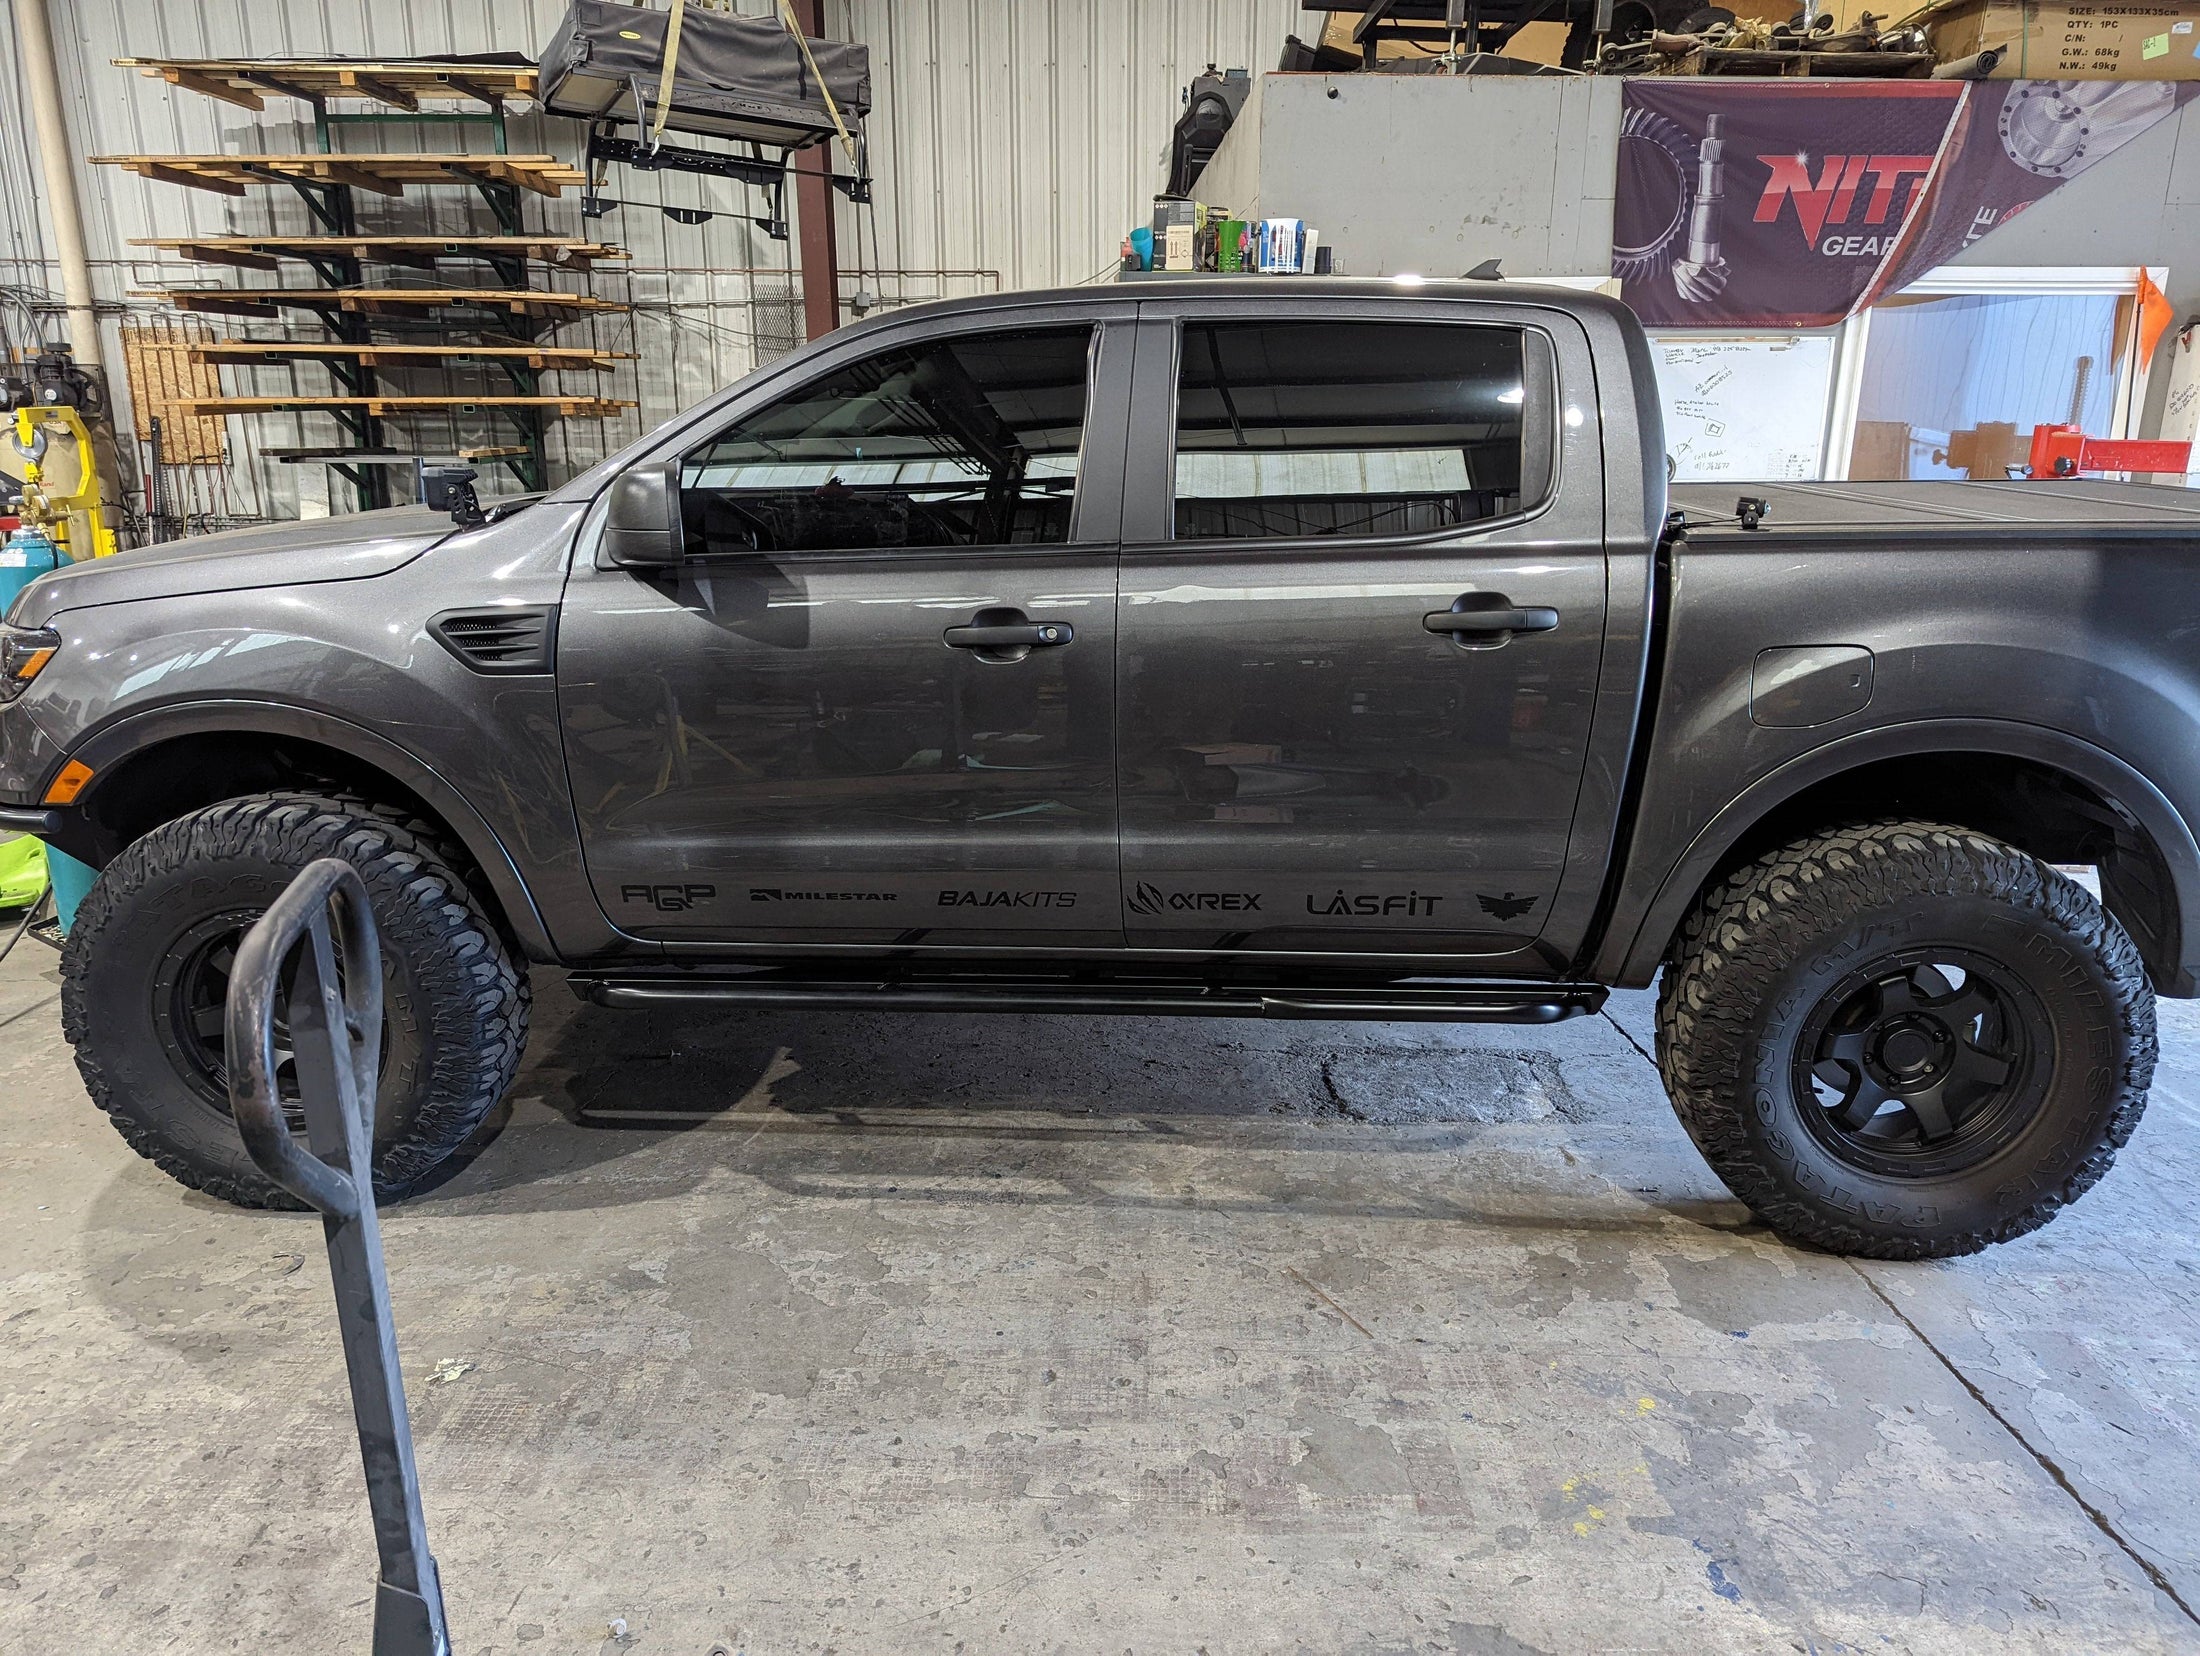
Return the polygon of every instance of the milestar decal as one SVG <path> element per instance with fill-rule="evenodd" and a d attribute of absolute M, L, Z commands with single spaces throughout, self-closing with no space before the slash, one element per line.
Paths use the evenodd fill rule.
<path fill-rule="evenodd" d="M 1039 909 L 1068 909 L 1075 907 L 1077 894 L 1073 892 L 1040 890 L 1032 891 L 964 889 L 941 889 L 937 901 L 939 906 L 952 907 Z"/>
<path fill-rule="evenodd" d="M 1316 894 L 1305 897 L 1306 913 L 1319 916 L 1433 916 L 1443 897 L 1437 894 L 1424 894 L 1415 889 L 1405 893 L 1370 893 L 1348 894 L 1340 889 L 1327 896 Z"/>
<path fill-rule="evenodd" d="M 1252 912 L 1261 910 L 1262 894 L 1235 892 L 1190 892 L 1164 893 L 1149 883 L 1141 882 L 1134 886 L 1127 900 L 1127 905 L 1135 914 L 1156 915 L 1166 912 Z"/>
<path fill-rule="evenodd" d="M 661 912 L 677 912 L 690 909 L 698 903 L 717 898 L 717 887 L 709 884 L 636 884 L 621 886 L 621 901 L 629 903 L 647 903 Z"/>
<path fill-rule="evenodd" d="M 899 894 L 891 892 L 793 889 L 789 888 L 750 888 L 749 897 L 752 902 L 892 902 L 899 900 Z"/>

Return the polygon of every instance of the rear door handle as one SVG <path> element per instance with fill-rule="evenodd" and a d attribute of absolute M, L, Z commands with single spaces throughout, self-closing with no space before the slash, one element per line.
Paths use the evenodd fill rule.
<path fill-rule="evenodd" d="M 1554 608 L 1535 606 L 1507 606 L 1430 612 L 1423 616 L 1423 627 L 1431 633 L 1485 637 L 1526 632 L 1542 632 L 1556 629 L 1560 613 Z"/>
<path fill-rule="evenodd" d="M 948 627 L 943 634 L 944 642 L 951 647 L 978 650 L 998 650 L 1066 645 L 1074 640 L 1073 627 L 1066 623 L 1021 623 L 971 624 Z"/>

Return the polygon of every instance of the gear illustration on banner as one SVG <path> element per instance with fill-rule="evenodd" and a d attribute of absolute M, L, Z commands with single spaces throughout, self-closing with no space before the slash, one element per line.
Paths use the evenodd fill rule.
<path fill-rule="evenodd" d="M 1652 233 L 1633 243 L 1615 245 L 1612 256 L 1613 274 L 1624 282 L 1640 282 L 1672 266 L 1672 249 L 1690 227 L 1699 163 L 1698 143 L 1685 129 L 1671 119 L 1639 106 L 1626 110 L 1619 140 L 1623 169 L 1630 163 L 1640 168 L 1648 188 L 1640 194 L 1655 200 L 1670 195 L 1671 209 Z"/>
<path fill-rule="evenodd" d="M 2073 82 L 2025 81 L 2008 83 L 1997 124 L 2004 151 L 2013 164 L 2037 176 L 2061 180 L 2075 175 L 2135 138 L 2175 108 L 2176 85 L 2168 81 Z"/>
<path fill-rule="evenodd" d="M 1719 216 L 1724 196 L 1722 115 L 1709 114 L 1706 121 L 1706 134 L 1698 149 L 1698 167 L 1688 225 L 1687 245 L 1682 256 L 1674 260 L 1670 269 L 1677 290 L 1682 298 L 1693 304 L 1710 304 L 1725 291 L 1731 270 L 1720 249 Z"/>

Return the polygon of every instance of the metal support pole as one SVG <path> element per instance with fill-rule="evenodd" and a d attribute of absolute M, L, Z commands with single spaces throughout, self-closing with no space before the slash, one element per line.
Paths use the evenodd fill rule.
<path fill-rule="evenodd" d="M 72 154 L 46 0 L 15 0 L 15 16 L 25 77 L 29 91 L 46 190 L 45 208 L 60 272 L 72 350 L 79 365 L 95 369 L 104 365 L 81 210 L 72 163 Z"/>
<path fill-rule="evenodd" d="M 807 339 L 815 340 L 840 326 L 835 215 L 830 181 L 832 162 L 829 146 L 817 143 L 793 156 L 802 286 Z M 823 0 L 793 0 L 793 9 L 803 32 L 813 38 L 823 38 Z"/>
<path fill-rule="evenodd" d="M 379 1561 L 372 1656 L 451 1656 L 439 1578 L 428 1544 L 410 1435 L 371 1175 L 371 1119 L 378 1082 L 383 1011 L 380 949 L 364 885 L 352 866 L 332 857 L 310 864 L 277 898 L 238 948 L 226 1009 L 226 1055 L 232 1112 L 252 1159 L 279 1185 L 321 1211 Z M 273 1043 L 277 1004 L 284 1005 L 310 1153 L 296 1143 L 284 1118 Z"/>

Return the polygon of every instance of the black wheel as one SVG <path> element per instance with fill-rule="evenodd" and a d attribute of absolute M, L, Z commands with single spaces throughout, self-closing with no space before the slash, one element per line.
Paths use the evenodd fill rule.
<path fill-rule="evenodd" d="M 384 952 L 385 1027 L 374 1136 L 376 1192 L 390 1200 L 423 1183 L 462 1149 L 499 1102 L 516 1071 L 530 1012 L 527 980 L 476 898 L 424 825 L 358 800 L 306 795 L 263 795 L 223 802 L 160 827 L 129 846 L 102 874 L 71 925 L 63 958 L 63 1026 L 88 1093 L 133 1148 L 185 1184 L 247 1207 L 297 1207 L 250 1162 L 228 1111 L 222 1007 L 237 944 L 278 892 L 307 864 L 332 854 L 353 863 L 367 884 Z M 286 1061 L 277 1075 L 289 1115 L 296 1082 Z"/>
<path fill-rule="evenodd" d="M 1659 1066 L 1681 1122 L 1729 1189 L 1783 1235 L 1839 1252 L 1902 1260 L 1963 1254 L 2037 1228 L 2104 1175 L 2142 1114 L 2157 1052 L 2153 1000 L 2136 947 L 2084 888 L 2015 848 L 1965 829 L 1901 821 L 1843 830 L 1793 844 L 1740 869 L 1704 898 L 1687 923 L 1660 986 L 1657 1033 Z"/>

